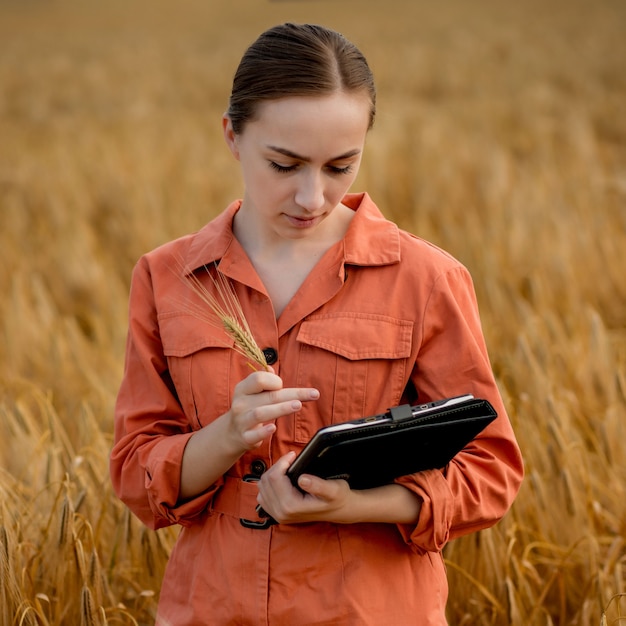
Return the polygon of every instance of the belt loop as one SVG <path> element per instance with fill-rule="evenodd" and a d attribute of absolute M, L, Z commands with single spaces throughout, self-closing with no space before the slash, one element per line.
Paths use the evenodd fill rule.
<path fill-rule="evenodd" d="M 271 526 L 277 524 L 276 520 L 264 512 L 261 507 L 257 507 L 257 513 L 261 516 L 265 515 L 264 519 L 258 520 L 251 520 L 240 518 L 240 522 L 243 527 L 253 529 L 263 530 L 267 529 Z M 245 482 L 257 482 L 260 480 L 260 476 L 253 474 L 247 474 L 241 479 Z"/>

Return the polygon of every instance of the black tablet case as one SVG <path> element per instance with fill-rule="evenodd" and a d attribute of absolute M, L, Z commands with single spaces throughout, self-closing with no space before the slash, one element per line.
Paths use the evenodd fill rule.
<path fill-rule="evenodd" d="M 355 489 L 364 489 L 390 483 L 397 477 L 425 470 L 442 468 L 498 416 L 488 400 L 473 398 L 469 399 L 448 407 L 434 408 L 424 414 L 418 414 L 425 407 L 404 405 L 390 409 L 386 413 L 353 421 L 347 423 L 360 425 L 342 431 L 328 432 L 327 428 L 321 428 L 292 464 L 287 473 L 294 485 L 301 474 L 307 473 L 326 478 L 343 478 Z"/>

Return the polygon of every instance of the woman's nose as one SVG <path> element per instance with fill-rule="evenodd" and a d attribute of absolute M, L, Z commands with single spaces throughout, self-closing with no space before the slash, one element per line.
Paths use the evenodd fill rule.
<path fill-rule="evenodd" d="M 323 207 L 325 201 L 324 196 L 324 189 L 322 177 L 320 173 L 312 173 L 302 178 L 296 192 L 295 201 L 298 205 L 308 211 L 312 212 L 318 210 Z"/>

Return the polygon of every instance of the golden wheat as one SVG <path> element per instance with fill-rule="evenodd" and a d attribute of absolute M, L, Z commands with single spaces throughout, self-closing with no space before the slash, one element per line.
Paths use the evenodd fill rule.
<path fill-rule="evenodd" d="M 385 4 L 241 1 L 234 5 L 189 0 L 184 9 L 161 1 L 95 4 L 63 0 L 53 3 L 1 3 L 0 24 L 0 424 L 0 625 L 153 624 L 161 576 L 178 529 L 146 530 L 116 499 L 107 480 L 113 408 L 123 366 L 129 280 L 135 259 L 160 243 L 199 228 L 242 192 L 236 165 L 222 144 L 220 121 L 234 67 L 243 49 L 265 26 L 287 20 L 324 22 L 343 31 L 367 52 L 379 84 L 379 111 L 355 189 L 367 189 L 385 212 L 406 228 L 446 248 L 468 266 L 474 276 L 492 362 L 526 461 L 527 478 L 509 515 L 494 528 L 453 542 L 444 550 L 450 583 L 449 618 L 451 626 L 591 626 L 626 622 L 626 470 L 622 443 L 626 438 L 626 159 L 625 4 L 616 0 L 501 3 L 493 0 L 431 4 L 394 0 Z"/>
<path fill-rule="evenodd" d="M 217 295 L 215 296 L 206 287 L 196 273 L 186 268 L 182 270 L 189 285 L 207 307 L 207 311 L 201 307 L 187 305 L 187 309 L 202 320 L 210 324 L 220 326 L 232 341 L 233 348 L 240 354 L 246 358 L 252 369 L 256 369 L 253 364 L 265 370 L 269 369 L 265 356 L 255 340 L 238 298 L 231 283 L 219 270 L 215 264 L 216 278 L 212 275 L 208 267 L 204 266 L 205 273 L 209 277 Z"/>

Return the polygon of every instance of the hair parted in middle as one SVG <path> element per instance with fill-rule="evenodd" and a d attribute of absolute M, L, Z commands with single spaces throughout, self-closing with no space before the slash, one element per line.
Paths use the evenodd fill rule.
<path fill-rule="evenodd" d="M 238 134 L 242 132 L 246 123 L 254 119 L 258 105 L 265 101 L 296 96 L 319 96 L 331 94 L 338 91 L 363 93 L 370 101 L 369 129 L 373 126 L 376 108 L 376 91 L 372 72 L 364 56 L 357 47 L 340 33 L 320 25 L 285 23 L 266 30 L 246 50 L 235 73 L 227 114 L 231 121 L 234 132 Z"/>

